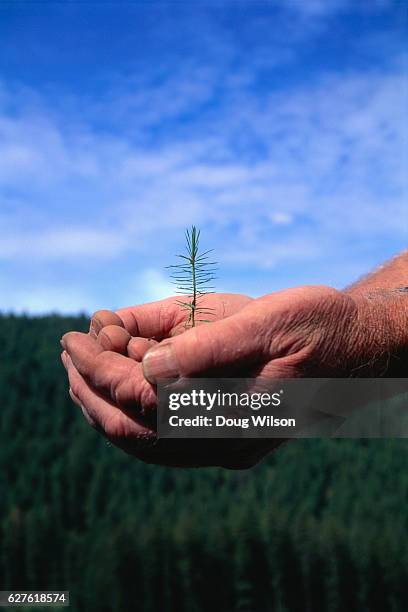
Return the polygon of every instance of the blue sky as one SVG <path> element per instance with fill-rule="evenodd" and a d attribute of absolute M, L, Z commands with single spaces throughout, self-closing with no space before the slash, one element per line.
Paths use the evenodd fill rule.
<path fill-rule="evenodd" d="M 0 310 L 22 312 L 87 312 L 157 299 L 173 293 L 165 268 L 183 247 L 184 228 L 194 223 L 201 228 L 203 248 L 213 248 L 220 267 L 217 289 L 259 295 L 299 284 L 326 284 L 340 288 L 406 247 L 408 235 L 407 172 L 407 4 L 396 0 L 324 0 L 156 2 L 1 1 L 0 17 Z"/>

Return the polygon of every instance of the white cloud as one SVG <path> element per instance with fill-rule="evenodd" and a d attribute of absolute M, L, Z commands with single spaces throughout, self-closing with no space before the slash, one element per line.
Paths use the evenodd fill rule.
<path fill-rule="evenodd" d="M 397 58 L 394 70 L 323 74 L 293 88 L 286 86 L 272 93 L 252 89 L 253 81 L 238 71 L 235 79 L 222 78 L 222 69 L 195 74 L 192 85 L 173 79 L 137 95 L 124 81 L 97 109 L 99 116 L 114 117 L 116 130 L 96 128 L 91 119 L 94 107 L 90 104 L 79 118 L 53 109 L 33 91 L 3 88 L 0 105 L 0 260 L 9 266 L 26 261 L 58 271 L 60 265 L 80 266 L 89 260 L 125 263 L 136 251 L 141 272 L 126 290 L 123 303 L 134 295 L 142 301 L 159 299 L 175 292 L 161 270 L 183 240 L 182 231 L 193 222 L 201 226 L 206 246 L 215 247 L 218 259 L 230 267 L 266 270 L 307 261 L 318 271 L 337 257 L 337 269 L 354 270 L 363 249 L 366 265 L 378 242 L 400 243 L 408 237 L 406 214 L 407 179 L 406 76 L 404 64 Z M 66 312 L 99 307 L 92 290 L 56 288 L 52 280 L 29 292 L 9 289 L 2 297 L 1 308 L 29 309 L 34 312 L 58 308 Z M 198 107 L 214 98 L 221 79 L 224 89 L 211 113 L 193 113 Z M 174 127 L 161 138 L 143 137 L 155 125 L 170 124 Z M 188 130 L 174 120 L 189 114 Z M 128 273 L 126 265 L 117 266 L 117 278 Z M 10 114 L 4 101 L 12 97 L 15 110 Z"/>
<path fill-rule="evenodd" d="M 354 0 L 283 0 L 281 5 L 287 9 L 310 17 L 323 17 L 345 11 L 349 10 L 358 11 L 366 11 L 370 12 L 378 9 L 382 9 L 389 6 L 391 0 L 358 0 L 357 2 Z"/>
<path fill-rule="evenodd" d="M 256 236 L 252 236 L 252 239 L 243 239 L 244 246 L 235 249 L 231 246 L 227 246 L 222 256 L 222 262 L 229 262 L 252 266 L 256 269 L 263 268 L 268 269 L 272 269 L 281 264 L 286 264 L 290 262 L 309 261 L 317 259 L 321 253 L 320 246 L 311 238 L 301 236 L 297 236 L 289 239 L 278 236 L 269 240 L 264 240 L 260 243 Z"/>
<path fill-rule="evenodd" d="M 20 259 L 33 258 L 39 260 L 54 260 L 65 259 L 72 260 L 76 258 L 97 257 L 102 259 L 116 257 L 122 253 L 127 245 L 122 236 L 112 232 L 78 228 L 56 229 L 35 233 L 21 233 L 15 236 L 3 238 L 0 244 L 0 260 L 11 260 L 15 261 Z"/>
<path fill-rule="evenodd" d="M 151 268 L 145 268 L 136 278 L 127 291 L 128 295 L 124 299 L 124 303 L 132 303 L 134 295 L 136 296 L 140 302 L 148 302 L 163 299 L 173 295 L 175 295 L 175 287 L 164 273 L 159 270 Z"/>
<path fill-rule="evenodd" d="M 250 229 L 261 245 L 265 224 L 293 227 L 291 220 L 306 217 L 313 226 L 313 238 L 321 233 L 340 243 L 343 235 L 363 235 L 367 230 L 401 234 L 407 230 L 401 222 L 406 184 L 402 152 L 404 148 L 404 74 L 385 75 L 371 74 L 329 75 L 296 91 L 277 94 L 264 101 L 244 94 L 241 110 L 231 116 L 221 114 L 218 136 L 203 139 L 200 129 L 187 140 L 147 151 L 131 144 L 124 135 L 108 138 L 88 129 L 86 139 L 71 126 L 69 137 L 58 124 L 36 122 L 44 128 L 40 139 L 32 117 L 20 117 L 14 130 L 9 118 L 0 150 L 0 180 L 6 189 L 12 187 L 24 194 L 19 197 L 37 207 L 36 219 L 40 226 L 33 231 L 21 218 L 15 224 L 9 207 L 8 222 L 3 219 L 3 238 L 0 248 L 0 257 L 11 260 L 27 256 L 44 260 L 70 259 L 82 256 L 116 258 L 132 248 L 143 252 L 158 234 L 162 243 L 168 242 L 167 234 L 192 223 L 213 224 L 213 239 L 223 241 L 223 231 L 231 222 L 247 230 L 237 233 L 243 241 Z M 265 153 L 257 160 L 235 155 L 234 140 L 241 131 L 254 135 L 264 143 Z M 254 237 L 251 247 L 251 262 L 263 265 L 265 258 Z M 59 228 L 61 211 L 67 218 L 67 227 Z M 223 159 L 212 159 L 215 151 L 223 151 Z M 82 226 L 74 226 L 82 215 L 84 219 Z"/>
<path fill-rule="evenodd" d="M 272 222 L 277 225 L 288 225 L 292 223 L 294 219 L 293 216 L 285 212 L 284 212 L 276 211 L 278 212 L 274 212 L 270 213 L 269 217 Z"/>

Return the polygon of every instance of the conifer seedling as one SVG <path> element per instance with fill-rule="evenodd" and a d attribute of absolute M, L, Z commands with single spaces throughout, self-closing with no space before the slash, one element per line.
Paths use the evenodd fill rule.
<path fill-rule="evenodd" d="M 182 309 L 188 311 L 188 317 L 185 323 L 186 328 L 195 326 L 199 323 L 210 322 L 210 319 L 202 317 L 207 317 L 214 313 L 214 308 L 205 307 L 201 305 L 205 296 L 214 292 L 213 282 L 216 278 L 214 273 L 216 269 L 217 262 L 211 260 L 209 254 L 214 250 L 212 249 L 200 253 L 199 248 L 200 231 L 193 225 L 191 229 L 187 229 L 185 233 L 186 247 L 186 254 L 176 255 L 182 261 L 178 264 L 167 266 L 171 271 L 172 282 L 178 287 L 176 293 L 187 297 L 176 302 Z"/>

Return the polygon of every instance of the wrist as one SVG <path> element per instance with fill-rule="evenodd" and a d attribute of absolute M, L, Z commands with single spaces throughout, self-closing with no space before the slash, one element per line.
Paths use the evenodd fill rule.
<path fill-rule="evenodd" d="M 358 348 L 358 358 L 351 372 L 351 376 L 370 376 L 403 377 L 408 376 L 408 292 L 407 288 L 385 289 L 375 289 L 358 286 L 344 291 L 348 296 L 352 298 L 356 306 L 356 313 L 353 332 L 351 340 Z"/>

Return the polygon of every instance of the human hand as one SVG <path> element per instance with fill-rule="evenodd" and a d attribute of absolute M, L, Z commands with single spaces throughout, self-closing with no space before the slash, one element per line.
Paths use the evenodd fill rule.
<path fill-rule="evenodd" d="M 91 336 L 75 333 L 64 335 L 64 343 L 68 354 L 65 359 L 74 398 L 91 420 L 116 444 L 145 460 L 173 465 L 223 465 L 227 467 L 249 467 L 278 444 L 280 440 L 160 440 L 148 449 L 142 450 L 141 439 L 155 440 L 153 417 L 157 400 L 154 385 L 159 378 L 206 376 L 269 378 L 336 376 L 348 375 L 359 358 L 357 347 L 357 310 L 354 300 L 341 292 L 325 287 L 298 287 L 252 300 L 243 296 L 210 296 L 215 308 L 215 323 L 195 327 L 182 333 L 184 314 L 174 302 L 174 298 L 160 302 L 120 310 L 117 314 L 107 312 L 97 313 L 92 322 Z"/>
<path fill-rule="evenodd" d="M 199 326 L 188 330 L 185 334 L 167 338 L 147 351 L 142 360 L 144 376 L 154 385 L 159 378 L 216 376 L 223 377 L 250 377 L 272 379 L 305 377 L 329 377 L 350 376 L 354 369 L 368 357 L 372 348 L 364 337 L 366 331 L 359 326 L 359 314 L 356 301 L 347 294 L 325 286 L 303 286 L 277 292 L 249 301 L 232 315 L 218 320 L 210 325 Z"/>
<path fill-rule="evenodd" d="M 184 332 L 185 312 L 181 311 L 173 297 L 159 302 L 121 309 L 115 313 L 108 311 L 97 311 L 92 318 L 89 335 L 74 332 L 64 335 L 62 360 L 69 376 L 71 397 L 81 408 L 88 422 L 124 450 L 147 462 L 176 466 L 192 466 L 217 465 L 232 468 L 250 467 L 266 454 L 279 441 L 263 440 L 156 440 L 155 419 L 156 394 L 154 388 L 143 377 L 141 362 L 146 351 L 160 340 L 167 339 Z M 215 321 L 231 316 L 252 301 L 250 297 L 237 294 L 210 294 L 205 297 L 205 306 L 213 309 L 211 318 Z"/>

